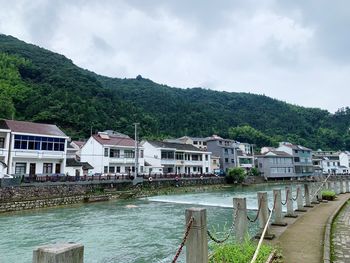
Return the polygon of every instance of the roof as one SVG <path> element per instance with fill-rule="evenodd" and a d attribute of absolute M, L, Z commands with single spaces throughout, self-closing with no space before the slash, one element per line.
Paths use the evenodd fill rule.
<path fill-rule="evenodd" d="M 179 150 L 187 151 L 191 151 L 200 152 L 200 150 L 194 146 L 190 144 L 176 143 L 160 141 L 146 141 L 149 143 L 154 146 L 158 148 L 173 148 Z"/>
<path fill-rule="evenodd" d="M 93 165 L 92 167 L 88 162 L 82 162 L 75 160 L 77 159 L 71 158 L 67 158 L 66 161 L 66 166 L 69 167 L 82 167 L 84 170 L 93 169 Z"/>
<path fill-rule="evenodd" d="M 12 131 L 12 132 L 16 132 L 34 134 L 49 135 L 54 136 L 67 137 L 67 135 L 60 130 L 56 125 L 50 124 L 46 124 L 30 122 L 23 121 L 7 120 L 0 120 L 0 127 L 6 127 Z"/>
<path fill-rule="evenodd" d="M 0 162 L 3 166 L 5 168 L 7 168 L 7 166 L 5 162 L 1 161 Z"/>
<path fill-rule="evenodd" d="M 82 146 L 87 142 L 83 141 L 73 141 L 71 142 L 75 144 L 80 148 L 84 147 Z"/>
<path fill-rule="evenodd" d="M 258 155 L 258 157 L 272 157 L 270 156 L 277 157 L 287 157 L 292 158 L 293 156 L 283 151 L 271 151 L 267 152 L 261 155 Z"/>
<path fill-rule="evenodd" d="M 285 146 L 290 148 L 294 150 L 302 150 L 313 151 L 310 149 L 300 145 L 296 145 L 291 143 L 281 143 L 280 147 L 281 146 Z"/>
<path fill-rule="evenodd" d="M 108 137 L 108 139 L 104 139 L 99 136 L 101 135 L 96 134 L 92 136 L 92 137 L 101 144 L 104 145 L 109 145 L 120 146 L 131 147 L 135 146 L 135 142 L 134 140 L 130 138 L 113 136 L 114 137 Z"/>

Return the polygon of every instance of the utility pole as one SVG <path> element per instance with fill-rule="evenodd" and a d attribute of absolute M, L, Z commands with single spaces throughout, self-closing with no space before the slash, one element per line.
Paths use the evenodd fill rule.
<path fill-rule="evenodd" d="M 138 130 L 137 130 L 139 123 L 134 123 L 135 129 L 135 140 L 134 138 L 135 142 L 135 168 L 134 179 L 136 182 L 138 173 L 138 169 L 139 163 L 138 165 L 139 159 L 138 161 L 139 157 L 139 153 L 138 138 Z"/>

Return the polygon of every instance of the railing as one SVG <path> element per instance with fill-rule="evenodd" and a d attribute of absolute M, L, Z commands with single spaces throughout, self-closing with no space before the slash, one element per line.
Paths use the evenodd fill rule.
<path fill-rule="evenodd" d="M 121 174 L 117 173 L 113 174 L 107 173 L 109 174 L 98 174 L 77 176 L 73 176 L 62 174 L 51 174 L 23 175 L 22 183 L 34 183 L 57 182 L 77 182 L 100 181 L 130 181 L 134 179 L 133 174 Z M 141 174 L 137 177 L 141 177 L 145 180 L 151 181 L 156 180 L 174 180 L 178 181 L 184 179 L 203 179 L 207 178 L 218 177 L 213 174 L 151 174 L 153 175 L 145 174 Z"/>

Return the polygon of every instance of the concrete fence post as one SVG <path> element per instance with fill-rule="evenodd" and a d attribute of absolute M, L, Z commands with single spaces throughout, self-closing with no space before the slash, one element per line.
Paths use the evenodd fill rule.
<path fill-rule="evenodd" d="M 335 184 L 334 190 L 337 196 L 338 195 L 340 194 L 340 183 L 338 179 L 336 179 L 338 180 L 334 182 Z"/>
<path fill-rule="evenodd" d="M 340 192 L 341 194 L 345 194 L 345 181 L 346 180 L 342 179 L 340 181 Z"/>
<path fill-rule="evenodd" d="M 308 211 L 304 209 L 303 201 L 302 190 L 300 185 L 298 185 L 297 188 L 297 209 L 296 211 L 301 212 L 305 212 Z"/>
<path fill-rule="evenodd" d="M 304 188 L 305 202 L 305 207 L 314 207 L 311 205 L 310 198 L 309 186 L 308 184 L 304 184 Z"/>
<path fill-rule="evenodd" d="M 314 204 L 319 204 L 318 197 L 319 191 L 316 184 L 313 184 L 311 193 L 312 193 L 311 203 Z"/>
<path fill-rule="evenodd" d="M 330 183 L 330 190 L 336 192 L 335 189 L 335 182 L 333 181 L 328 182 Z"/>
<path fill-rule="evenodd" d="M 256 237 L 256 238 L 260 238 L 267 222 L 269 215 L 268 201 L 267 192 L 259 192 L 257 193 L 258 199 L 258 207 L 260 207 L 260 210 L 258 218 L 259 222 L 259 233 Z M 274 235 L 270 233 L 270 228 L 269 225 L 265 234 L 265 239 L 273 239 L 274 237 Z"/>
<path fill-rule="evenodd" d="M 206 209 L 202 208 L 190 208 L 186 210 L 185 214 L 186 226 L 193 216 L 193 221 L 188 237 L 186 244 L 186 263 L 208 263 L 208 250 L 207 227 L 207 222 Z"/>
<path fill-rule="evenodd" d="M 348 178 L 347 178 L 345 182 L 346 189 L 346 193 L 349 193 L 350 191 L 349 186 L 350 186 Z"/>
<path fill-rule="evenodd" d="M 246 202 L 246 198 L 233 198 L 233 208 L 234 208 L 233 212 L 233 216 L 235 231 L 235 238 L 237 242 L 243 242 L 248 234 L 247 210 Z"/>
<path fill-rule="evenodd" d="M 273 189 L 274 201 L 275 206 L 274 215 L 274 221 L 272 224 L 272 225 L 281 226 L 285 226 L 288 224 L 285 222 L 283 222 L 282 207 L 281 190 L 282 189 Z"/>
<path fill-rule="evenodd" d="M 329 181 L 326 182 L 327 186 L 327 190 L 328 190 L 332 191 L 333 190 L 332 187 L 331 182 Z"/>
<path fill-rule="evenodd" d="M 286 186 L 288 187 L 285 187 L 286 196 L 286 200 L 287 212 L 285 216 L 286 217 L 291 217 L 295 218 L 298 216 L 294 213 L 293 202 L 293 197 L 292 188 L 290 186 Z"/>
<path fill-rule="evenodd" d="M 65 243 L 61 244 L 46 245 L 38 247 L 33 251 L 33 263 L 83 263 L 84 247 L 82 244 L 72 243 Z"/>

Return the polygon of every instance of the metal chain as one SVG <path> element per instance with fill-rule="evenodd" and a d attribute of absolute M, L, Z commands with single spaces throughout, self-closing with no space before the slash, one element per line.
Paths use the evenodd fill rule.
<path fill-rule="evenodd" d="M 288 199 L 289 195 L 289 190 L 287 190 L 286 194 L 286 198 L 285 202 L 280 201 L 282 202 L 281 203 L 283 206 L 287 204 Z"/>
<path fill-rule="evenodd" d="M 270 213 L 274 211 L 276 207 L 277 199 L 277 194 L 275 194 L 274 197 L 274 201 L 272 211 L 269 207 L 268 209 Z"/>
<path fill-rule="evenodd" d="M 263 198 L 261 198 L 259 204 L 259 206 L 257 214 L 255 218 L 254 219 L 253 221 L 247 214 L 247 219 L 252 223 L 256 222 L 256 220 L 257 220 L 260 213 L 261 208 L 262 204 L 262 200 L 261 199 Z"/>
<path fill-rule="evenodd" d="M 235 213 L 233 217 L 233 221 L 231 226 L 229 230 L 224 239 L 220 240 L 214 237 L 212 233 L 208 230 L 207 231 L 208 237 L 213 241 L 218 244 L 226 242 L 229 238 L 233 232 L 234 231 L 235 221 L 237 217 L 239 208 L 238 206 L 236 210 L 235 208 Z M 238 205 L 239 207 L 239 204 Z"/>
<path fill-rule="evenodd" d="M 177 251 L 173 260 L 172 259 L 172 263 L 176 263 L 177 260 L 179 256 L 180 255 L 183 248 L 188 237 L 190 229 L 191 229 L 194 219 L 194 217 L 191 217 L 186 227 L 186 231 L 184 235 L 183 239 Z"/>
<path fill-rule="evenodd" d="M 297 200 L 299 195 L 299 190 L 301 189 L 297 188 L 297 193 L 295 199 L 292 197 L 292 200 L 295 201 Z"/>

